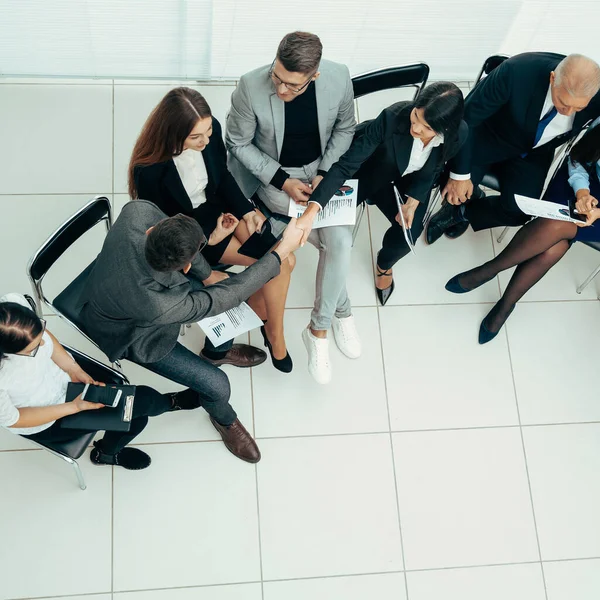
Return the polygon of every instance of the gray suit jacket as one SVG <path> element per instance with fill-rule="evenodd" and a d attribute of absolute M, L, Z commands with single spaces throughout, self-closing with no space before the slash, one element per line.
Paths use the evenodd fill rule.
<path fill-rule="evenodd" d="M 232 95 L 232 105 L 226 122 L 226 145 L 229 151 L 228 167 L 246 196 L 251 197 L 261 185 L 267 186 L 280 166 L 278 161 L 282 147 L 285 128 L 285 103 L 276 96 L 274 85 L 269 76 L 269 66 L 263 66 L 242 76 Z M 356 124 L 354 110 L 352 82 L 347 66 L 322 59 L 319 69 L 320 74 L 315 83 L 319 130 L 321 142 L 321 162 L 318 169 L 327 171 L 351 145 Z"/>
<path fill-rule="evenodd" d="M 102 249 L 90 274 L 82 295 L 83 310 L 81 314 L 84 328 L 111 360 L 126 358 L 142 363 L 155 362 L 170 352 L 176 344 L 181 324 L 195 322 L 237 306 L 280 272 L 279 258 L 270 253 L 240 274 L 233 275 L 224 281 L 207 287 L 199 291 L 192 291 L 188 278 L 180 272 L 158 273 L 148 265 L 144 253 L 147 229 L 166 217 L 154 204 L 143 200 L 134 200 L 125 205 L 106 238 Z M 188 275 L 199 280 L 207 279 L 212 270 L 202 255 L 198 254 Z"/>

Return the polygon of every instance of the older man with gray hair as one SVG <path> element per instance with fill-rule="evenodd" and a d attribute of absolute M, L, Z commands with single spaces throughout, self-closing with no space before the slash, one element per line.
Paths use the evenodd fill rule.
<path fill-rule="evenodd" d="M 443 233 L 454 239 L 465 232 L 470 223 L 475 231 L 500 226 L 524 224 L 530 217 L 519 209 L 515 200 L 515 193 L 539 199 L 557 147 L 578 135 L 583 128 L 600 115 L 600 67 L 594 60 L 578 54 L 564 55 L 537 52 L 520 54 L 506 60 L 478 83 L 465 101 L 465 118 L 470 128 L 469 138 L 455 158 L 450 163 L 442 195 L 446 200 L 441 209 L 430 221 L 426 240 L 432 245 Z M 502 193 L 487 197 L 479 187 L 482 178 L 489 171 L 498 177 Z"/>

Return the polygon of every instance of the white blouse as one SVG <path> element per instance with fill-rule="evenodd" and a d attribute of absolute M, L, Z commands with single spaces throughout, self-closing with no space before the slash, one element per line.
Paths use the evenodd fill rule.
<path fill-rule="evenodd" d="M 425 146 L 420 138 L 413 138 L 413 143 L 409 160 L 407 167 L 402 176 L 403 177 L 411 173 L 418 171 L 423 168 L 434 148 L 440 146 L 444 141 L 443 135 L 437 135 Z"/>
<path fill-rule="evenodd" d="M 54 348 L 53 342 L 48 333 L 43 334 L 43 343 L 34 357 L 15 355 L 7 355 L 0 363 L 0 425 L 17 434 L 31 435 L 49 428 L 54 422 L 47 423 L 39 426 L 27 428 L 11 428 L 19 419 L 19 413 L 18 408 L 57 405 L 65 402 L 67 386 L 70 381 L 70 376 L 51 359 Z M 0 299 L 0 302 L 16 302 L 30 308 L 25 298 L 18 294 L 8 294 Z"/>
<path fill-rule="evenodd" d="M 179 155 L 173 157 L 174 162 L 183 185 L 190 199 L 194 209 L 206 202 L 206 197 L 205 190 L 208 184 L 208 176 L 202 152 L 191 149 L 186 149 Z"/>

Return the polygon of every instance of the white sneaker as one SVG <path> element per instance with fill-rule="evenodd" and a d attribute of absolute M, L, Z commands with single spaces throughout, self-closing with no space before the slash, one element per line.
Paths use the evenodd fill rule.
<path fill-rule="evenodd" d="M 331 363 L 329 357 L 329 340 L 326 338 L 317 338 L 311 333 L 309 328 L 305 328 L 302 333 L 302 338 L 308 353 L 308 370 L 317 383 L 323 384 L 327 384 L 331 381 L 332 377 Z"/>
<path fill-rule="evenodd" d="M 351 314 L 348 318 L 334 318 L 332 322 L 332 328 L 335 340 L 339 350 L 349 358 L 355 359 L 361 356 L 362 349 L 361 344 L 355 324 L 354 318 Z"/>

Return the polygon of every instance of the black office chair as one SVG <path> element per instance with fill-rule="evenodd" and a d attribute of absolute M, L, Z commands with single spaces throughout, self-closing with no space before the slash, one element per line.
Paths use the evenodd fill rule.
<path fill-rule="evenodd" d="M 388 67 L 368 72 L 352 77 L 352 82 L 355 101 L 359 98 L 372 93 L 391 89 L 410 88 L 414 89 L 413 99 L 415 99 L 427 82 L 430 70 L 428 65 L 424 63 L 416 63 L 416 64 Z M 352 238 L 353 246 L 365 211 L 365 202 L 358 207 L 358 212 Z"/>
<path fill-rule="evenodd" d="M 46 240 L 29 261 L 27 268 L 27 272 L 33 291 L 38 316 L 42 317 L 44 304 L 49 307 L 93 344 L 98 346 L 86 333 L 81 323 L 80 313 L 82 306 L 80 302 L 80 297 L 95 261 L 91 263 L 52 301 L 47 298 L 42 287 L 42 281 L 55 262 L 80 238 L 100 222 L 104 222 L 107 232 L 112 224 L 112 211 L 109 199 L 102 196 L 97 196 L 66 221 Z"/>
<path fill-rule="evenodd" d="M 80 489 L 85 490 L 87 486 L 77 460 L 81 457 L 95 436 L 96 432 L 89 432 L 67 442 L 39 442 L 26 438 L 28 442 L 32 443 L 54 455 L 71 465 L 75 473 Z M 108 384 L 129 385 L 128 379 L 119 372 L 75 349 L 63 344 L 64 348 L 71 354 L 84 371 L 90 375 L 94 380 L 103 382 Z M 38 310 L 35 301 L 30 297 L 26 296 L 33 310 Z"/>

